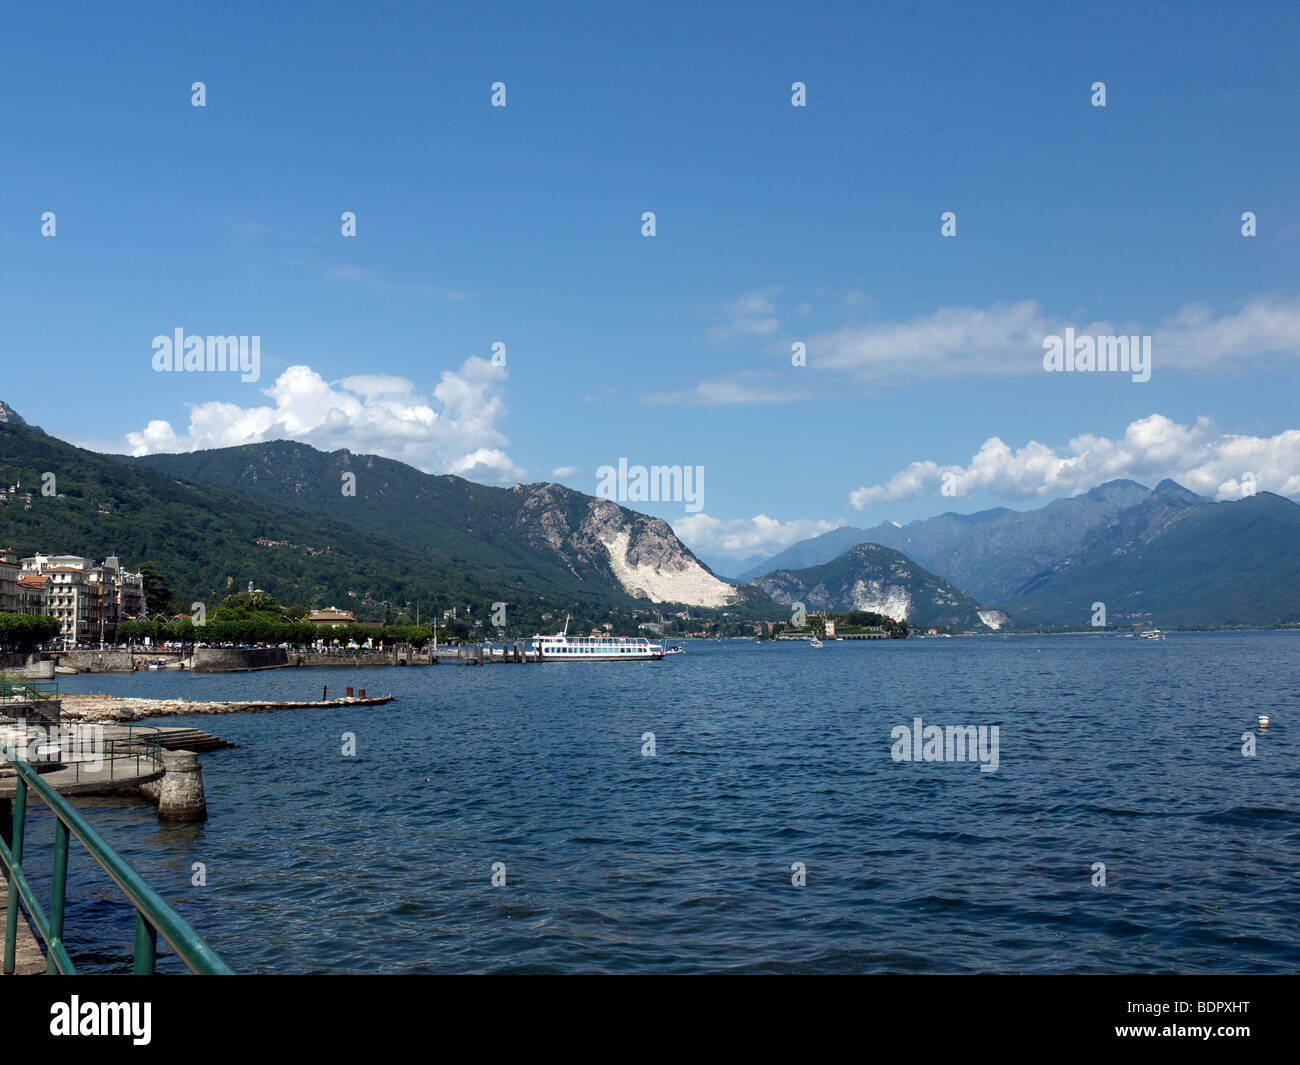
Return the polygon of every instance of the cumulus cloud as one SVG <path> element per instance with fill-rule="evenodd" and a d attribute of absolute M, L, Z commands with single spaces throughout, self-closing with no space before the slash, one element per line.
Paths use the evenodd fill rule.
<path fill-rule="evenodd" d="M 1251 473 L 1257 489 L 1287 496 L 1300 495 L 1300 430 L 1287 430 L 1270 437 L 1222 433 L 1210 418 L 1203 416 L 1190 425 L 1182 425 L 1162 415 L 1154 414 L 1132 422 L 1118 441 L 1091 434 L 1078 435 L 1058 450 L 1033 440 L 1014 450 L 997 437 L 988 438 L 967 464 L 942 465 L 930 460 L 912 462 L 885 482 L 853 490 L 848 499 L 859 510 L 876 503 L 893 503 L 935 493 L 960 498 L 980 490 L 1008 498 L 1079 494 L 1109 480 L 1126 478 L 1152 485 L 1167 477 L 1202 495 L 1223 499 L 1240 498 L 1243 474 Z"/>
<path fill-rule="evenodd" d="M 750 518 L 720 519 L 701 513 L 685 516 L 671 523 L 674 533 L 696 553 L 715 554 L 741 557 L 756 553 L 774 553 L 798 541 L 830 531 L 841 526 L 844 522 L 803 519 L 782 522 L 761 514 Z"/>
<path fill-rule="evenodd" d="M 450 473 L 482 481 L 507 482 L 520 479 L 523 473 L 503 450 L 508 441 L 497 426 L 507 412 L 500 392 L 508 371 L 481 358 L 471 357 L 456 371 L 443 371 L 431 398 L 418 394 L 411 380 L 383 374 L 361 374 L 331 383 L 305 364 L 288 367 L 264 393 L 271 403 L 252 407 L 216 401 L 191 404 L 188 431 L 179 434 L 167 420 L 151 420 L 142 431 L 126 434 L 132 455 L 225 447 L 277 439 L 296 439 L 327 451 L 342 448 L 364 453 L 378 453 L 435 473 Z"/>

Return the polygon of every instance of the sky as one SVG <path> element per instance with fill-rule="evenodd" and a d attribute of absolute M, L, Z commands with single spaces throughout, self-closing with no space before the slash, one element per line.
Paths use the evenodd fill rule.
<path fill-rule="evenodd" d="M 5 401 L 49 433 L 96 450 L 137 455 L 292 437 L 495 484 L 553 480 L 595 494 L 601 466 L 678 465 L 703 470 L 700 498 L 629 504 L 670 521 L 685 542 L 722 574 L 844 523 L 862 526 L 996 506 L 1033 507 L 1121 476 L 1152 484 L 1168 476 L 1212 498 L 1236 498 L 1244 485 L 1300 497 L 1300 259 L 1300 66 L 1294 61 L 1300 10 L 1295 4 L 746 4 L 346 5 L 324 2 L 271 11 L 255 4 L 54 5 L 8 14 L 0 50 L 0 319 Z M 258 337 L 258 375 L 157 370 L 155 339 L 182 334 Z M 1149 374 L 1046 370 L 1045 341 L 1073 335 L 1150 338 Z"/>

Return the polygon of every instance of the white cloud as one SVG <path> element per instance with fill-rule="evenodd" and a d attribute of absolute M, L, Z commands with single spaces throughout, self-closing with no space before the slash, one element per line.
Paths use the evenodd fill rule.
<path fill-rule="evenodd" d="M 896 502 L 943 492 L 945 482 L 950 486 L 947 495 L 960 498 L 978 490 L 1009 498 L 1077 494 L 1110 480 L 1128 478 L 1151 486 L 1167 477 L 1202 495 L 1223 499 L 1240 497 L 1242 474 L 1253 473 L 1257 489 L 1287 496 L 1300 495 L 1300 430 L 1287 430 L 1269 438 L 1219 432 L 1211 418 L 1200 416 L 1193 425 L 1182 425 L 1162 415 L 1156 413 L 1132 422 L 1118 441 L 1091 434 L 1077 436 L 1059 450 L 1033 440 L 1014 450 L 997 437 L 987 439 L 967 465 L 942 465 L 929 460 L 913 462 L 885 482 L 851 491 L 849 501 L 857 510 L 881 502 Z"/>
<path fill-rule="evenodd" d="M 686 405 L 709 406 L 786 402 L 810 398 L 808 393 L 786 387 L 774 386 L 761 383 L 750 383 L 763 380 L 757 374 L 743 373 L 727 378 L 704 381 L 689 388 L 673 392 L 651 394 L 643 397 L 643 402 L 649 405 Z"/>
<path fill-rule="evenodd" d="M 430 398 L 417 393 L 411 380 L 387 375 L 366 373 L 330 383 L 305 364 L 288 367 L 264 393 L 273 404 L 246 408 L 230 403 L 211 401 L 191 405 L 188 431 L 179 435 L 167 420 L 151 420 L 142 431 L 126 434 L 133 455 L 224 447 L 276 439 L 295 439 L 328 451 L 343 448 L 362 453 L 375 453 L 406 462 L 428 472 L 449 473 L 488 482 L 514 482 L 524 474 L 502 449 L 508 442 L 497 426 L 507 412 L 499 391 L 508 373 L 485 359 L 470 357 L 458 371 L 444 371 Z"/>
<path fill-rule="evenodd" d="M 957 374 L 989 375 L 1023 373 L 1032 368 L 1041 372 L 1042 338 L 1053 330 L 1035 302 L 1025 301 L 1013 304 L 995 304 L 987 308 L 948 308 L 904 322 L 880 322 L 848 328 L 813 338 L 808 344 L 809 365 L 816 368 L 845 370 L 869 379 L 948 377 Z"/>
<path fill-rule="evenodd" d="M 579 472 L 579 468 L 572 466 L 563 466 L 551 470 L 551 477 L 561 480 L 573 477 Z"/>
<path fill-rule="evenodd" d="M 903 322 L 879 322 L 816 336 L 808 345 L 810 367 L 847 371 L 870 381 L 1042 373 L 1043 339 L 1072 325 L 1077 335 L 1151 335 L 1154 372 L 1166 369 L 1201 369 L 1267 358 L 1300 356 L 1300 297 L 1253 297 L 1244 301 L 1237 310 L 1218 317 L 1204 304 L 1187 305 L 1160 323 L 1121 323 L 1048 318 L 1036 301 L 994 304 L 985 308 L 963 307 L 947 308 Z"/>
<path fill-rule="evenodd" d="M 710 331 L 710 339 L 716 342 L 724 342 L 738 336 L 767 336 L 777 332 L 780 323 L 775 314 L 775 296 L 782 290 L 778 287 L 771 286 L 766 288 L 746 293 L 724 307 L 727 322 L 716 326 Z"/>
<path fill-rule="evenodd" d="M 751 518 L 720 519 L 701 513 L 682 517 L 672 522 L 673 532 L 696 553 L 742 557 L 756 553 L 775 553 L 798 541 L 830 531 L 841 526 L 844 522 L 803 519 L 782 522 L 761 514 Z"/>
<path fill-rule="evenodd" d="M 806 341 L 809 368 L 846 374 L 874 386 L 920 380 L 1043 374 L 1044 339 L 1072 328 L 1077 336 L 1150 335 L 1154 373 L 1170 369 L 1197 370 L 1300 357 L 1300 297 L 1256 296 L 1242 302 L 1236 309 L 1218 316 L 1205 304 L 1188 304 L 1158 324 L 1050 317 L 1036 301 L 1000 302 L 984 307 L 947 307 L 904 321 L 878 321 L 814 335 Z M 741 373 L 726 378 L 705 380 L 689 388 L 645 397 L 650 404 L 718 405 L 796 401 L 809 398 L 809 393 L 744 378 L 758 375 Z M 747 293 L 726 307 L 728 321 L 709 332 L 715 342 L 739 336 L 771 336 L 780 330 L 773 297 L 782 290 L 772 287 Z M 852 311 L 869 303 L 869 296 L 849 291 L 840 301 Z"/>

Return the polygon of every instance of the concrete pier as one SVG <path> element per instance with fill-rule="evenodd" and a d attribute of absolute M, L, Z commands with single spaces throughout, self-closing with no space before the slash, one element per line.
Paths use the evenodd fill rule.
<path fill-rule="evenodd" d="M 204 821 L 207 817 L 202 772 L 197 756 L 193 752 L 184 750 L 163 750 L 164 774 L 160 781 L 145 787 L 146 795 L 153 787 L 157 789 L 158 816 L 160 820 L 184 822 Z"/>

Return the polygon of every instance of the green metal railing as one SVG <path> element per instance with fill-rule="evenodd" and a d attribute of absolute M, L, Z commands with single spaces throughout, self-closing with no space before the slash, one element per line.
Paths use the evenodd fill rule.
<path fill-rule="evenodd" d="M 15 795 L 13 800 L 12 833 L 8 840 L 0 839 L 0 857 L 9 885 L 4 942 L 3 973 L 14 973 L 17 938 L 18 905 L 20 897 L 46 947 L 47 973 L 72 974 L 76 971 L 63 942 L 69 842 L 75 835 L 136 909 L 133 973 L 150 975 L 156 971 L 157 938 L 160 934 L 192 972 L 207 974 L 229 974 L 233 971 L 193 928 L 91 827 L 89 823 L 28 764 L 0 743 L 0 760 L 9 763 L 15 774 Z M 22 868 L 28 792 L 41 799 L 56 817 L 49 915 L 45 915 Z"/>
<path fill-rule="evenodd" d="M 0 701 L 15 701 L 24 702 L 57 699 L 59 692 L 57 681 L 16 681 L 0 678 Z"/>

